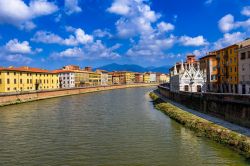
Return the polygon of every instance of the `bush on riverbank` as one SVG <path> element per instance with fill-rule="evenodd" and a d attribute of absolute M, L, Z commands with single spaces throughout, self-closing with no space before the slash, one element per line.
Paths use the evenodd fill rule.
<path fill-rule="evenodd" d="M 238 151 L 244 155 L 249 158 L 250 156 L 250 138 L 241 134 L 237 133 L 226 128 L 215 124 L 214 123 L 199 117 L 183 110 L 169 103 L 164 102 L 153 92 L 149 94 L 154 103 L 155 108 L 163 112 L 171 118 L 175 120 L 183 125 L 188 128 L 189 128 L 197 133 L 198 135 L 207 137 L 213 140 L 223 144 L 228 145 L 234 149 Z"/>

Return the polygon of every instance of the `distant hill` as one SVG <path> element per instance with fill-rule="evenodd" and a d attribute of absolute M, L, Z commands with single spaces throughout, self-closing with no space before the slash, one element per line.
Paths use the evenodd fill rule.
<path fill-rule="evenodd" d="M 113 63 L 111 64 L 110 64 L 96 68 L 96 69 L 100 69 L 105 70 L 110 72 L 113 71 L 124 71 L 141 72 L 150 72 L 148 71 L 155 72 L 168 73 L 169 71 L 170 66 L 154 67 L 153 66 L 147 67 L 143 67 L 138 65 L 130 64 L 126 64 L 122 65 L 114 63 Z"/>

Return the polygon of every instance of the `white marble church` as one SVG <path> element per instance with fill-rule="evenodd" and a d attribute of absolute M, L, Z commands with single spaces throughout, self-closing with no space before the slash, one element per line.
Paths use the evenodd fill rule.
<path fill-rule="evenodd" d="M 200 69 L 200 66 L 198 61 L 195 65 L 196 65 L 194 68 L 194 63 L 185 63 L 185 66 L 182 62 L 178 71 L 176 66 L 177 65 L 175 65 L 171 74 L 170 83 L 170 91 L 177 92 L 181 91 L 192 92 L 203 92 L 206 90 L 205 83 L 205 77 Z"/>

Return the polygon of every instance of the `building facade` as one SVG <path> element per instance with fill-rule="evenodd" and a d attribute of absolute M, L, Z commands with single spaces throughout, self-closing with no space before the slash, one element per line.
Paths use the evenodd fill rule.
<path fill-rule="evenodd" d="M 240 94 L 250 94 L 250 45 L 240 48 L 239 49 L 239 54 L 238 58 L 239 66 L 238 70 L 239 72 L 239 85 L 238 90 Z"/>
<path fill-rule="evenodd" d="M 141 73 L 135 73 L 135 83 L 143 83 L 143 74 Z"/>
<path fill-rule="evenodd" d="M 156 83 L 157 79 L 156 81 L 156 73 L 154 73 L 150 72 L 150 83 Z"/>
<path fill-rule="evenodd" d="M 51 72 L 47 70 L 37 68 L 33 68 L 26 66 L 24 67 L 20 67 L 16 68 L 14 67 L 4 68 L 0 68 L 0 92 L 18 92 L 27 91 L 44 90 L 48 90 L 55 89 L 59 88 L 59 78 L 57 73 Z"/>
<path fill-rule="evenodd" d="M 178 72 L 175 64 L 173 72 L 171 75 L 170 80 L 170 90 L 174 92 L 184 91 L 189 92 L 205 92 L 206 89 L 205 84 L 205 79 L 203 74 L 201 70 L 200 71 L 199 63 L 196 63 L 197 67 L 195 69 L 194 64 L 194 62 L 192 63 L 187 64 L 181 63 L 181 66 Z"/>
<path fill-rule="evenodd" d="M 75 85 L 75 72 L 70 70 L 55 70 L 54 72 L 58 74 L 59 78 L 59 87 L 62 88 L 73 88 L 77 87 Z"/>
<path fill-rule="evenodd" d="M 218 65 L 216 57 L 216 53 L 214 52 L 210 52 L 205 56 L 201 58 L 200 59 L 200 68 L 205 78 L 206 86 L 206 91 L 211 92 L 217 92 L 218 90 L 218 69 Z"/>
<path fill-rule="evenodd" d="M 143 76 L 143 82 L 146 83 L 150 83 L 150 73 L 144 73 Z"/>

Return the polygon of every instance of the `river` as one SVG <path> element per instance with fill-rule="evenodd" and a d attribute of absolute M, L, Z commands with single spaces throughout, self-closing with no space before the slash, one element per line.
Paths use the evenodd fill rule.
<path fill-rule="evenodd" d="M 198 137 L 192 132 L 169 118 L 161 112 L 154 109 L 152 104 L 148 96 L 148 92 L 154 88 L 132 88 L 128 89 L 114 90 L 56 98 L 15 105 L 0 108 L 0 166 L 7 166 L 19 165 L 26 166 L 139 166 L 193 166 L 206 165 L 213 166 L 217 165 L 224 166 L 241 166 L 250 165 L 250 162 L 230 149 L 205 138 Z"/>

